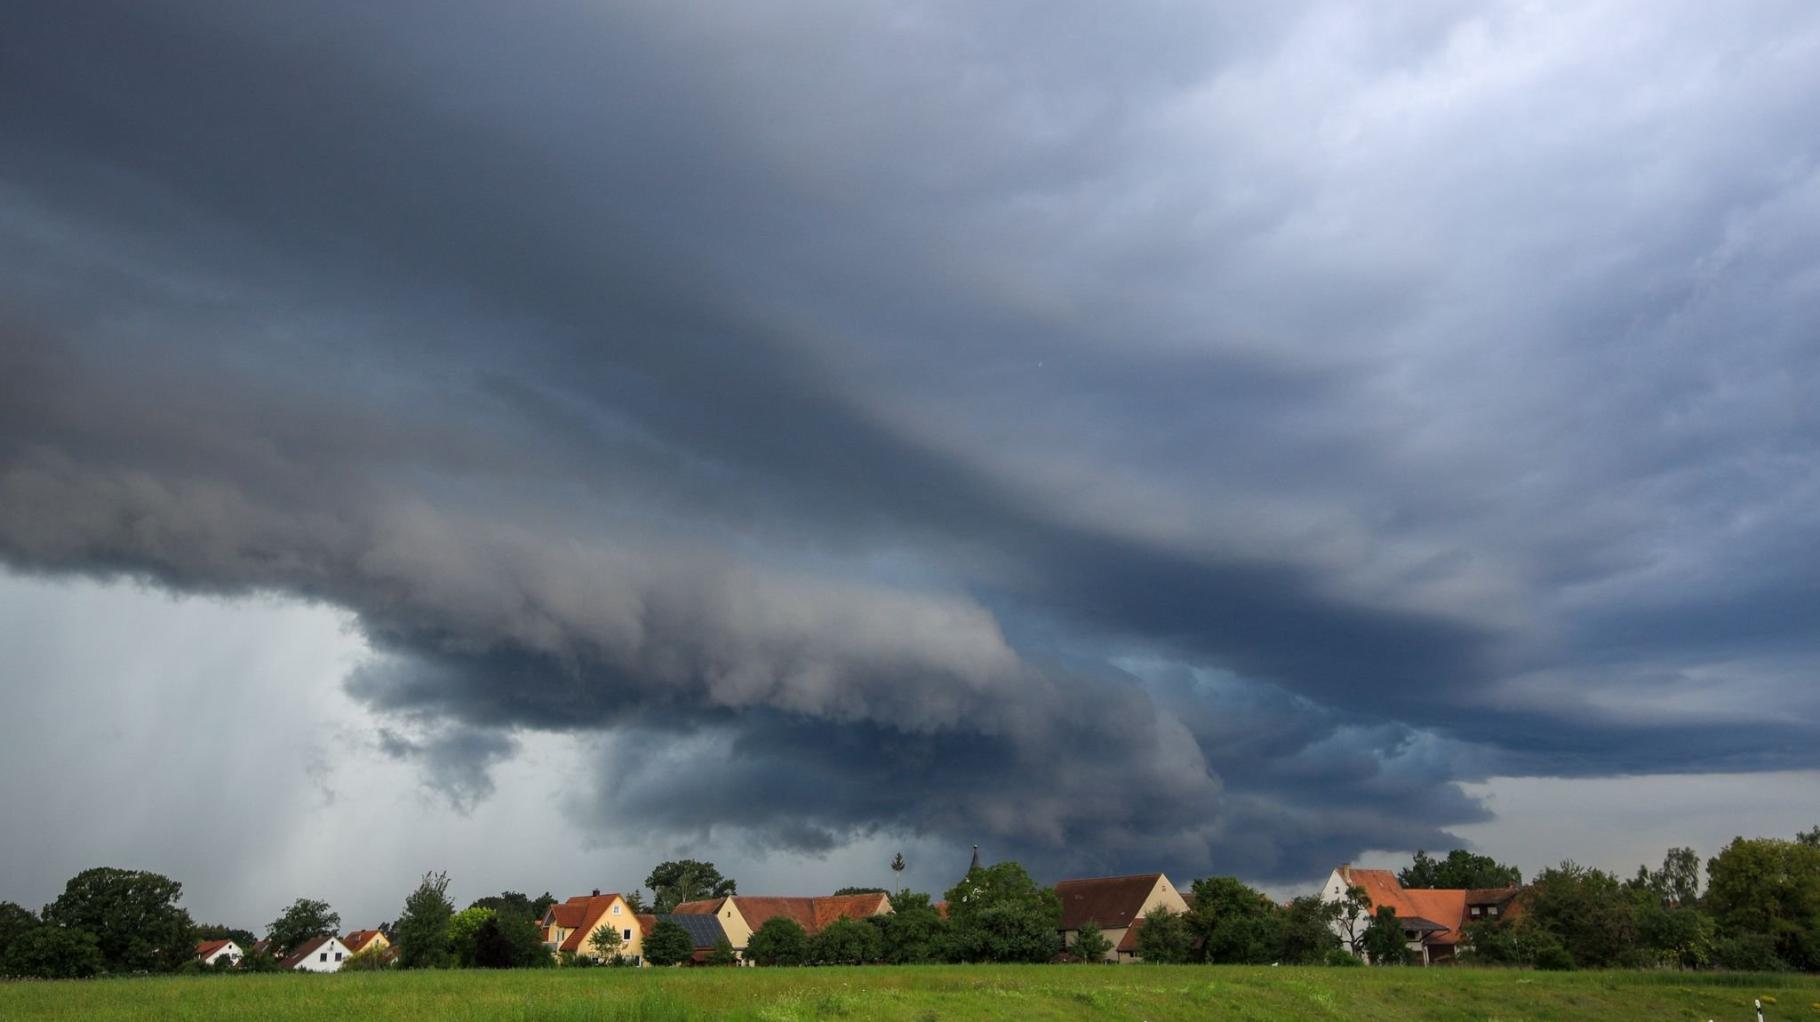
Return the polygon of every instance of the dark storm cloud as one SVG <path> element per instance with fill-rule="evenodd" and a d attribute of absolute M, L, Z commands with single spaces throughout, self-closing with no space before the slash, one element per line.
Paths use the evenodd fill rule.
<path fill-rule="evenodd" d="M 1453 783 L 1488 774 L 1812 767 L 1818 716 L 1801 678 L 1820 661 L 1811 633 L 1820 488 L 1812 322 L 1820 187 L 1811 162 L 1812 47 L 1689 7 L 1640 29 L 1619 11 L 1578 15 L 1553 35 L 1517 11 L 1440 8 L 1371 21 L 1345 7 L 1240 11 L 970 10 L 555 8 L 507 18 L 489 6 L 72 5 L 14 19 L 0 44 L 0 555 L 17 570 L 141 575 L 185 591 L 291 593 L 352 609 L 379 654 L 347 687 L 400 725 L 380 741 L 460 806 L 484 797 L 518 730 L 599 733 L 594 809 L 684 831 L 735 826 L 782 846 L 822 851 L 876 830 L 992 840 L 1055 869 L 1163 864 L 1292 879 L 1363 847 L 1437 846 L 1485 812 Z"/>

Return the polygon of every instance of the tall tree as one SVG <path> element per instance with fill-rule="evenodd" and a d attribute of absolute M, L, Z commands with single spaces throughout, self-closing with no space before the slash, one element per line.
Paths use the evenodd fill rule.
<path fill-rule="evenodd" d="M 303 898 L 299 898 L 267 927 L 267 937 L 274 947 L 288 952 L 295 949 L 311 938 L 339 933 L 341 919 L 325 901 Z"/>
<path fill-rule="evenodd" d="M 1336 906 L 1336 924 L 1343 944 L 1347 950 L 1356 956 L 1364 953 L 1364 939 L 1373 918 L 1372 904 L 1368 893 L 1362 886 L 1354 885 L 1348 888 L 1343 898 Z"/>
<path fill-rule="evenodd" d="M 497 919 L 493 909 L 472 907 L 453 914 L 447 928 L 449 952 L 454 965 L 463 969 L 476 965 L 475 955 L 477 950 L 476 939 L 479 932 L 488 921 Z"/>
<path fill-rule="evenodd" d="M 17 939 L 40 925 L 38 918 L 29 910 L 13 902 L 0 902 L 0 959 L 3 959 L 7 949 Z"/>
<path fill-rule="evenodd" d="M 1364 935 L 1362 946 L 1372 965 L 1386 966 L 1408 964 L 1412 958 L 1402 926 L 1391 907 L 1385 905 L 1376 911 Z"/>
<path fill-rule="evenodd" d="M 967 876 L 948 892 L 950 952 L 961 961 L 982 962 L 1047 962 L 1060 950 L 1060 900 L 1053 889 L 1036 885 L 1017 862 L 1007 861 L 968 870 Z"/>
<path fill-rule="evenodd" d="M 736 894 L 736 881 L 723 876 L 712 863 L 686 859 L 663 862 L 653 868 L 644 883 L 653 893 L 652 912 L 661 915 L 672 913 L 676 906 L 685 902 Z"/>
<path fill-rule="evenodd" d="M 85 870 L 69 881 L 63 893 L 43 911 L 43 921 L 94 935 L 106 969 L 113 972 L 149 971 L 174 968 L 192 957 L 194 924 L 187 912 L 178 906 L 183 885 L 156 873 L 102 867 Z"/>
<path fill-rule="evenodd" d="M 904 857 L 900 851 L 894 855 L 893 859 L 889 865 L 895 876 L 900 879 L 907 866 Z M 1816 828 L 1816 832 L 1820 834 L 1820 828 Z"/>
<path fill-rule="evenodd" d="M 471 962 L 475 967 L 497 969 L 514 967 L 517 963 L 515 959 L 515 949 L 500 926 L 498 914 L 488 909 L 482 909 L 488 913 L 473 935 Z"/>
<path fill-rule="evenodd" d="M 1295 899 L 1282 912 L 1277 960 L 1285 964 L 1321 964 L 1329 954 L 1340 946 L 1340 939 L 1334 929 L 1334 923 L 1341 910 L 1341 905 L 1323 901 L 1319 895 L 1306 895 Z"/>
<path fill-rule="evenodd" d="M 1231 876 L 1197 879 L 1192 886 L 1196 904 L 1185 920 L 1201 945 L 1200 958 L 1210 962 L 1230 964 L 1267 964 L 1278 959 L 1281 940 L 1281 910 L 1266 896 Z"/>
<path fill-rule="evenodd" d="M 1608 967 L 1626 960 L 1638 941 L 1634 901 L 1625 894 L 1623 884 L 1612 874 L 1566 862 L 1538 874 L 1525 896 L 1521 926 L 1544 931 L 1560 942 L 1574 964 L 1583 967 Z"/>
<path fill-rule="evenodd" d="M 426 872 L 417 889 L 408 896 L 400 916 L 394 926 L 394 941 L 400 948 L 398 962 L 401 968 L 446 968 L 451 962 L 448 939 L 450 923 L 454 913 L 453 906 L 447 895 L 448 875 L 444 872 Z"/>
<path fill-rule="evenodd" d="M 1820 845 L 1766 838 L 1752 839 L 1737 838 L 1709 862 L 1706 905 L 1716 919 L 1721 937 L 1736 941 L 1755 934 L 1768 939 L 1777 956 L 1790 967 L 1806 970 L 1820 969 Z"/>

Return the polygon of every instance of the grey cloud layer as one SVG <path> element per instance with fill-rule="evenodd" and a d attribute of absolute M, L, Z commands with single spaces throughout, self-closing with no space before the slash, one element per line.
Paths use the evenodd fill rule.
<path fill-rule="evenodd" d="M 1342 5 L 1200 14 L 1084 8 L 1023 17 L 935 7 L 883 17 L 836 4 L 752 11 L 552 8 L 509 20 L 486 6 L 285 9 L 76 5 L 20 19 L 0 51 L 0 557 L 26 571 L 144 574 L 183 590 L 290 592 L 351 608 L 382 656 L 349 679 L 350 692 L 403 723 L 381 740 L 461 805 L 482 797 L 517 728 L 601 733 L 595 811 L 630 811 L 680 831 L 730 825 L 813 850 L 881 829 L 992 840 L 1054 867 L 1222 866 L 1296 878 L 1360 848 L 1434 844 L 1485 813 L 1452 784 L 1500 770 L 1547 774 L 1812 766 L 1819 466 L 1815 404 L 1820 192 L 1806 98 L 1820 82 L 1820 24 L 1800 6 L 1714 21 L 1694 6 L 1639 19 L 1618 6 L 1536 17 L 1497 6 L 1369 19 Z M 661 765 L 683 756 L 726 765 L 688 778 Z M 1737 699 L 1796 708 L 1792 716 L 1734 711 Z"/>

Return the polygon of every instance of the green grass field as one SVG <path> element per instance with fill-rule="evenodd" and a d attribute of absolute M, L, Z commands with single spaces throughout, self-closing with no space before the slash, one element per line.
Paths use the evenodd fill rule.
<path fill-rule="evenodd" d="M 1483 1020 L 1604 1020 L 1614 1022 L 1752 1019 L 1752 998 L 1764 997 L 1767 1019 L 1820 1020 L 1820 980 L 1814 977 L 1613 973 L 1553 973 L 1459 969 L 1354 969 L 1211 967 L 956 966 L 930 967 L 743 970 L 575 970 L 501 973 L 471 972 L 142 978 L 97 981 L 0 983 L 0 1020 L 63 1019 L 97 1022 L 120 1019 L 393 1020 L 590 1020 L 640 1022 L 722 1018 L 774 1022 L 821 1020 L 1145 1020 L 1204 1019 L 1297 1022 L 1304 1020 Z"/>

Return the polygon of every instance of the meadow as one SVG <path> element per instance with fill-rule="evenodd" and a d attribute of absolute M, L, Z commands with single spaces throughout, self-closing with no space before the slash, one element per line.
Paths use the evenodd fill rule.
<path fill-rule="evenodd" d="M 1558 973 L 1484 969 L 1360 969 L 1221 966 L 935 966 L 756 970 L 592 970 L 212 976 L 0 983 L 0 1017 L 7 1020 L 256 1019 L 274 1022 L 359 1019 L 650 1022 L 726 1019 L 766 1022 L 1109 1019 L 1142 1022 L 1195 1018 L 1271 1022 L 1395 1020 L 1399 1022 L 1561 1020 L 1616 1022 L 1753 1019 L 1752 999 L 1764 998 L 1767 1019 L 1820 1020 L 1820 977 L 1780 975 L 1596 972 Z"/>

